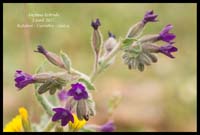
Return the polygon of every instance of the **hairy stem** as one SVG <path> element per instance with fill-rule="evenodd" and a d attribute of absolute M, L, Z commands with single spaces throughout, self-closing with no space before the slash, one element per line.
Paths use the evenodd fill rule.
<path fill-rule="evenodd" d="M 40 95 L 40 93 L 39 95 L 37 91 L 35 91 L 35 95 L 37 100 L 41 105 L 46 112 L 49 116 L 53 116 L 52 107 L 53 109 L 53 107 L 46 98 L 46 97 Z"/>
<path fill-rule="evenodd" d="M 51 131 L 54 126 L 55 126 L 56 122 L 52 122 L 50 119 L 47 125 L 43 130 L 43 131 L 47 132 Z"/>
<path fill-rule="evenodd" d="M 118 51 L 119 53 L 120 47 L 120 41 L 116 46 L 103 60 L 101 64 L 102 65 L 104 65 L 102 66 L 98 66 L 100 67 L 96 69 L 98 70 L 94 70 L 96 71 L 90 76 L 91 81 L 94 82 L 97 76 L 102 72 L 105 67 L 104 66 L 108 64 L 107 63 L 117 54 Z"/>

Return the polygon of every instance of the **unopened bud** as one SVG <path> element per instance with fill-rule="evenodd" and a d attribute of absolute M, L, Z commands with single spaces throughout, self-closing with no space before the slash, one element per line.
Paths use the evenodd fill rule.
<path fill-rule="evenodd" d="M 37 74 L 33 75 L 33 77 L 37 83 L 43 83 L 50 78 L 51 78 L 51 73 L 39 73 L 41 74 Z"/>
<path fill-rule="evenodd" d="M 145 49 L 143 50 L 151 53 L 158 53 L 159 52 L 159 48 L 161 48 L 155 44 L 151 43 L 145 43 L 147 44 L 142 44 L 142 48 Z"/>
<path fill-rule="evenodd" d="M 37 49 L 38 50 L 34 52 L 38 52 L 42 54 L 53 64 L 60 67 L 61 68 L 65 68 L 64 64 L 58 55 L 55 54 L 44 49 L 42 45 L 38 45 Z"/>
<path fill-rule="evenodd" d="M 119 45 L 119 44 L 115 38 L 115 35 L 110 32 L 108 32 L 109 37 L 105 42 L 103 46 L 104 48 L 104 53 L 100 60 L 99 61 L 100 65 L 101 63 L 101 62 L 105 60 L 115 47 Z M 113 63 L 114 63 L 115 59 L 115 57 L 113 57 L 108 63 L 109 65 Z"/>
<path fill-rule="evenodd" d="M 98 58 L 99 55 L 101 50 L 102 42 L 103 38 L 101 33 L 99 29 L 98 28 L 101 24 L 100 25 L 100 21 L 97 17 L 96 21 L 92 21 L 91 25 L 93 28 L 94 29 L 91 40 L 92 41 L 91 44 L 94 51 L 96 57 Z"/>
<path fill-rule="evenodd" d="M 109 38 L 105 41 L 104 46 L 104 50 L 106 54 L 106 55 L 110 52 L 111 52 L 113 48 L 117 45 L 117 42 L 115 38 L 115 34 L 114 36 L 111 32 L 107 33 L 109 34 Z"/>
<path fill-rule="evenodd" d="M 145 25 L 142 21 L 139 22 L 129 28 L 128 32 L 126 36 L 126 38 L 135 38 L 139 37 L 142 33 L 143 29 Z"/>
<path fill-rule="evenodd" d="M 147 35 L 142 37 L 137 41 L 140 42 L 141 44 L 148 43 L 153 43 L 159 41 L 159 38 L 158 40 L 159 35 L 157 34 L 153 34 L 151 35 Z"/>

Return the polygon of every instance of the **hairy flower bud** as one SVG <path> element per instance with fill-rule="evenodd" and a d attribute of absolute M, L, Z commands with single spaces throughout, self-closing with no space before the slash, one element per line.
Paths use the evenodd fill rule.
<path fill-rule="evenodd" d="M 115 35 L 110 32 L 108 32 L 109 37 L 105 42 L 103 46 L 104 48 L 104 53 L 101 57 L 98 62 L 99 66 L 100 66 L 105 69 L 106 68 L 110 65 L 114 63 L 115 59 L 115 53 L 120 47 L 120 41 L 117 42 L 116 38 L 115 40 Z M 110 57 L 111 56 L 113 57 Z"/>
<path fill-rule="evenodd" d="M 108 32 L 109 37 L 105 42 L 103 46 L 104 46 L 105 55 L 106 55 L 111 52 L 114 47 L 116 46 L 117 42 L 115 38 L 115 34 L 114 36 L 111 32 Z"/>
<path fill-rule="evenodd" d="M 159 35 L 157 34 L 153 34 L 151 35 L 146 35 L 140 38 L 138 41 L 139 42 L 142 44 L 147 43 L 153 43 L 158 41 L 159 39 L 158 40 Z"/>
<path fill-rule="evenodd" d="M 140 42 L 135 42 L 137 43 L 133 43 L 130 47 L 125 49 L 124 52 L 125 52 L 123 56 L 122 57 L 124 61 L 124 64 L 127 64 L 129 69 L 138 69 L 139 71 L 143 71 L 146 64 L 146 66 L 147 66 L 151 65 L 152 61 L 153 63 L 157 62 L 157 57 L 150 53 L 154 52 L 158 52 L 159 48 L 159 46 L 157 49 L 157 46 L 150 44 L 140 44 Z"/>
<path fill-rule="evenodd" d="M 157 44 L 149 43 L 144 43 L 146 44 L 142 44 L 142 47 L 144 51 L 152 53 L 158 53 L 159 51 L 159 46 L 155 45 Z"/>
<path fill-rule="evenodd" d="M 52 74 L 51 76 L 51 73 L 41 73 L 37 74 L 33 75 L 33 76 L 35 79 L 37 83 L 43 83 L 47 80 L 51 78 Z"/>
<path fill-rule="evenodd" d="M 91 42 L 92 40 L 91 44 L 95 54 L 95 57 L 98 59 L 101 49 L 102 43 L 102 39 L 103 41 L 102 35 L 99 29 L 97 28 L 101 25 L 99 20 L 97 17 L 96 22 L 92 21 L 91 26 L 93 27 L 94 31 L 93 32 Z"/>
<path fill-rule="evenodd" d="M 61 60 L 59 56 L 55 54 L 44 49 L 45 48 L 41 45 L 38 45 L 37 49 L 38 50 L 34 52 L 38 52 L 42 54 L 53 64 L 61 68 L 65 68 L 63 61 Z"/>
<path fill-rule="evenodd" d="M 126 36 L 126 38 L 136 38 L 140 36 L 141 35 L 145 25 L 146 25 L 147 22 L 156 22 L 157 15 L 153 14 L 153 10 L 151 11 L 147 11 L 143 19 L 144 20 L 142 20 L 129 28 L 128 32 Z"/>
<path fill-rule="evenodd" d="M 130 27 L 126 36 L 126 38 L 135 38 L 139 37 L 142 33 L 143 29 L 145 25 L 142 21 L 139 22 Z"/>

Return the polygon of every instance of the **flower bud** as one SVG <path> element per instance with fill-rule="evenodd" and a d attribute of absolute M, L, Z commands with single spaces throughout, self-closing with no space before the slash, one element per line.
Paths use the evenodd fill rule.
<path fill-rule="evenodd" d="M 114 36 L 111 32 L 108 32 L 109 38 L 105 41 L 104 46 L 105 55 L 106 55 L 111 52 L 114 47 L 116 46 L 117 42 L 115 38 L 115 34 Z"/>
<path fill-rule="evenodd" d="M 142 33 L 143 29 L 145 25 L 142 21 L 139 22 L 129 28 L 128 32 L 126 36 L 126 38 L 135 38 L 139 37 Z"/>
<path fill-rule="evenodd" d="M 131 27 L 130 28 L 126 36 L 126 38 L 136 38 L 140 36 L 141 35 L 145 25 L 146 25 L 147 22 L 155 22 L 159 20 L 156 20 L 156 19 L 158 15 L 156 15 L 153 13 L 153 9 L 152 11 L 147 11 L 145 15 L 144 16 L 143 20 L 142 20 Z"/>
<path fill-rule="evenodd" d="M 156 53 L 159 52 L 159 46 L 155 45 L 157 44 L 149 43 L 144 43 L 146 44 L 142 44 L 142 47 L 144 51 L 152 53 Z"/>
<path fill-rule="evenodd" d="M 100 60 L 99 61 L 100 64 L 102 60 L 103 61 L 105 58 L 106 57 L 108 56 L 113 49 L 114 48 L 118 45 L 118 43 L 115 38 L 115 34 L 114 36 L 111 32 L 108 32 L 109 37 L 105 42 L 103 46 L 104 48 L 104 53 Z M 115 59 L 115 57 L 114 57 L 109 61 L 109 65 L 110 64 L 114 63 Z"/>
<path fill-rule="evenodd" d="M 158 40 L 159 35 L 157 34 L 153 34 L 151 35 L 146 35 L 140 38 L 138 41 L 139 42 L 142 44 L 147 43 L 153 43 L 158 41 L 159 39 Z"/>
<path fill-rule="evenodd" d="M 139 42 L 134 42 L 130 47 L 125 49 L 124 52 L 125 52 L 123 56 L 122 57 L 124 61 L 124 64 L 128 65 L 128 68 L 131 69 L 138 69 L 140 71 L 144 71 L 145 65 L 147 66 L 151 65 L 152 61 L 153 63 L 157 62 L 157 57 L 150 53 L 155 53 L 159 52 L 159 47 L 151 43 L 146 44 L 142 44 Z"/>
<path fill-rule="evenodd" d="M 63 61 L 60 59 L 60 57 L 55 54 L 44 49 L 42 45 L 38 45 L 37 49 L 38 50 L 34 52 L 38 52 L 42 54 L 53 64 L 61 68 L 65 68 Z"/>
<path fill-rule="evenodd" d="M 47 80 L 51 78 L 52 74 L 50 73 L 41 73 L 33 75 L 33 77 L 37 83 L 43 83 Z"/>
<path fill-rule="evenodd" d="M 102 35 L 99 29 L 97 28 L 101 25 L 99 20 L 97 17 L 96 22 L 92 21 L 91 26 L 92 26 L 94 30 L 92 36 L 92 41 L 91 39 L 92 43 L 91 44 L 94 51 L 96 57 L 98 58 L 100 53 L 102 44 L 102 39 L 103 41 Z"/>

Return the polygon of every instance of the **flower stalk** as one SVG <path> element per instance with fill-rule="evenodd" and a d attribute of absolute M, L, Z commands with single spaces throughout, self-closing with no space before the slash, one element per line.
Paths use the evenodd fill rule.
<path fill-rule="evenodd" d="M 109 61 L 120 51 L 120 43 L 122 42 L 118 42 L 118 43 L 106 57 L 99 62 L 100 66 L 99 67 L 96 71 L 96 72 L 93 73 L 90 77 L 91 82 L 94 82 L 97 76 L 103 71 L 106 66 L 108 66 Z"/>
<path fill-rule="evenodd" d="M 53 123 L 50 119 L 47 125 L 43 130 L 45 132 L 49 132 L 54 128 L 57 123 L 54 122 Z"/>

